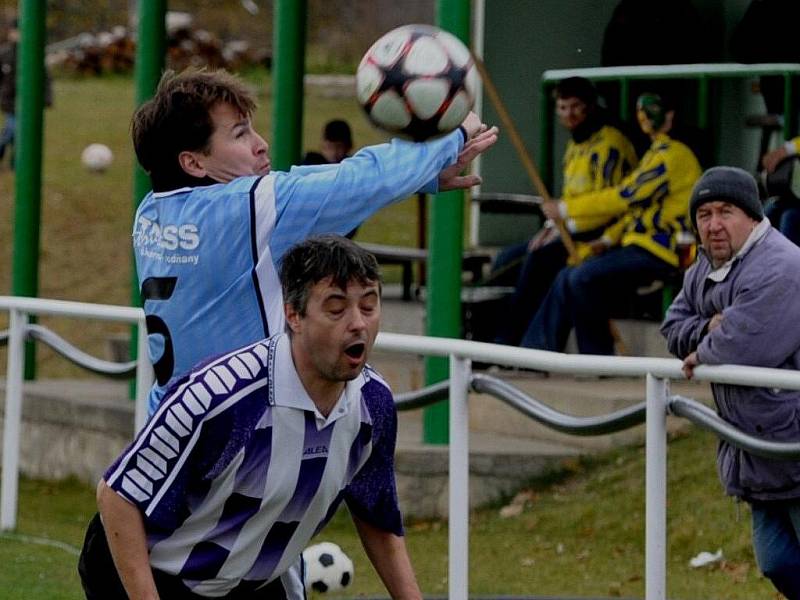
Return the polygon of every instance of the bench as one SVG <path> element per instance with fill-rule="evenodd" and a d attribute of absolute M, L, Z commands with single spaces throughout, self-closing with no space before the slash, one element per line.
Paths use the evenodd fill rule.
<path fill-rule="evenodd" d="M 379 264 L 400 265 L 402 269 L 402 278 L 403 300 L 410 301 L 413 296 L 418 296 L 420 287 L 419 285 L 416 290 L 416 294 L 412 295 L 413 275 L 413 263 L 426 264 L 428 259 L 428 250 L 423 248 L 407 247 L 378 244 L 373 243 L 359 242 L 360 246 L 375 256 Z M 470 274 L 472 283 L 476 283 L 482 279 L 484 265 L 488 264 L 493 257 L 490 251 L 478 249 L 464 251 L 462 255 L 462 269 Z"/>

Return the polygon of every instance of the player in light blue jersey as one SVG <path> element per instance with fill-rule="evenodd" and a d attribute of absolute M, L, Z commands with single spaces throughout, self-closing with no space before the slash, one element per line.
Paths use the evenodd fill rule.
<path fill-rule="evenodd" d="M 402 519 L 397 500 L 393 458 L 398 421 L 390 389 L 366 363 L 378 331 L 381 308 L 378 266 L 375 258 L 346 237 L 327 235 L 306 240 L 288 252 L 281 272 L 288 332 L 250 344 L 198 365 L 170 387 L 161 406 L 136 439 L 108 469 L 98 487 L 99 515 L 91 522 L 78 566 L 87 599 L 149 598 L 178 599 L 210 597 L 303 600 L 301 553 L 313 536 L 327 523 L 342 500 L 347 504 L 367 554 L 392 598 L 422 599 L 403 537 Z"/>
<path fill-rule="evenodd" d="M 168 383 L 199 361 L 284 330 L 284 321 L 277 269 L 286 250 L 295 243 L 317 233 L 347 233 L 380 208 L 417 192 L 464 188 L 480 183 L 476 175 L 460 175 L 469 163 L 497 140 L 497 128 L 488 128 L 471 112 L 458 131 L 424 144 L 395 140 L 385 144 L 367 147 L 338 164 L 296 167 L 287 172 L 271 172 L 267 142 L 253 129 L 250 118 L 255 107 L 251 94 L 237 78 L 223 71 L 195 71 L 164 75 L 154 98 L 142 105 L 133 117 L 132 132 L 137 158 L 154 185 L 137 210 L 133 231 L 133 246 L 150 341 L 149 351 L 157 380 L 149 398 L 149 412 L 156 410 Z"/>

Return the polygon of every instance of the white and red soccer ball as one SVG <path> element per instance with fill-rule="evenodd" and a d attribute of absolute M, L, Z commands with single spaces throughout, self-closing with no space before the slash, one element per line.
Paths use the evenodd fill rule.
<path fill-rule="evenodd" d="M 390 31 L 375 42 L 363 57 L 356 73 L 357 98 L 371 122 L 381 129 L 418 141 L 448 133 L 460 125 L 473 106 L 478 88 L 479 76 L 470 52 L 458 38 L 436 27 L 424 25 L 406 25 Z"/>

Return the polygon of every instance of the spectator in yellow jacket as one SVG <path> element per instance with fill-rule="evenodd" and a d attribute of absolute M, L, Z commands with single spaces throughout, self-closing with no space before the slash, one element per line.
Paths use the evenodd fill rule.
<path fill-rule="evenodd" d="M 563 158 L 563 197 L 570 198 L 616 185 L 637 165 L 638 159 L 633 144 L 612 121 L 603 107 L 599 104 L 596 89 L 589 80 L 578 76 L 561 80 L 554 90 L 556 115 L 560 123 L 571 134 Z M 558 237 L 558 230 L 549 224 L 528 242 L 503 250 L 495 262 L 495 272 L 517 261 L 521 267 L 512 279 L 516 290 L 510 298 L 495 340 L 499 343 L 517 345 L 530 321 L 558 273 L 567 264 L 568 258 L 564 244 Z M 617 218 L 598 215 L 578 219 L 573 222 L 573 234 L 578 255 L 584 258 L 592 254 L 592 247 L 589 241 L 600 237 L 605 228 L 615 223 Z"/>
<path fill-rule="evenodd" d="M 689 232 L 688 202 L 692 187 L 701 174 L 701 168 L 695 155 L 689 147 L 669 135 L 675 125 L 675 111 L 669 103 L 656 94 L 644 94 L 637 99 L 637 119 L 643 132 L 649 136 L 652 143 L 638 167 L 617 186 L 547 203 L 542 208 L 548 219 L 563 219 L 568 226 L 584 219 L 610 219 L 618 217 L 619 221 L 591 245 L 601 253 L 574 267 L 567 267 L 560 272 L 523 336 L 522 346 L 559 351 L 563 349 L 570 330 L 574 325 L 579 352 L 593 354 L 614 354 L 613 341 L 608 323 L 613 307 L 638 287 L 677 272 L 679 266 L 678 239 L 682 233 Z"/>

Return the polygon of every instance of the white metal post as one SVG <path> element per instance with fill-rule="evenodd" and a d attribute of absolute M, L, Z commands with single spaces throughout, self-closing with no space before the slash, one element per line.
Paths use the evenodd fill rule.
<path fill-rule="evenodd" d="M 137 331 L 137 355 L 135 412 L 135 432 L 138 433 L 145 424 L 147 416 L 147 403 L 150 390 L 152 386 L 154 377 L 152 366 L 150 362 L 148 350 L 148 336 L 145 319 L 141 319 L 138 324 Z"/>
<path fill-rule="evenodd" d="M 9 331 L 6 380 L 6 394 L 4 422 L 2 469 L 2 487 L 0 491 L 0 530 L 12 530 L 16 527 L 18 483 L 19 447 L 21 420 L 23 374 L 25 365 L 24 346 L 26 334 L 27 315 L 20 310 L 12 309 L 9 313 Z"/>
<path fill-rule="evenodd" d="M 646 501 L 645 596 L 646 600 L 666 600 L 666 511 L 667 479 L 666 459 L 667 451 L 666 422 L 666 409 L 669 392 L 669 381 L 648 374 L 646 381 Z"/>
<path fill-rule="evenodd" d="M 449 568 L 448 572 L 449 590 L 448 599 L 453 600 L 468 600 L 468 566 L 469 554 L 468 550 L 469 508 L 469 445 L 468 440 L 469 430 L 468 397 L 471 367 L 471 360 L 451 355 L 449 359 L 450 369 L 449 406 L 450 411 L 449 428 Z"/>

